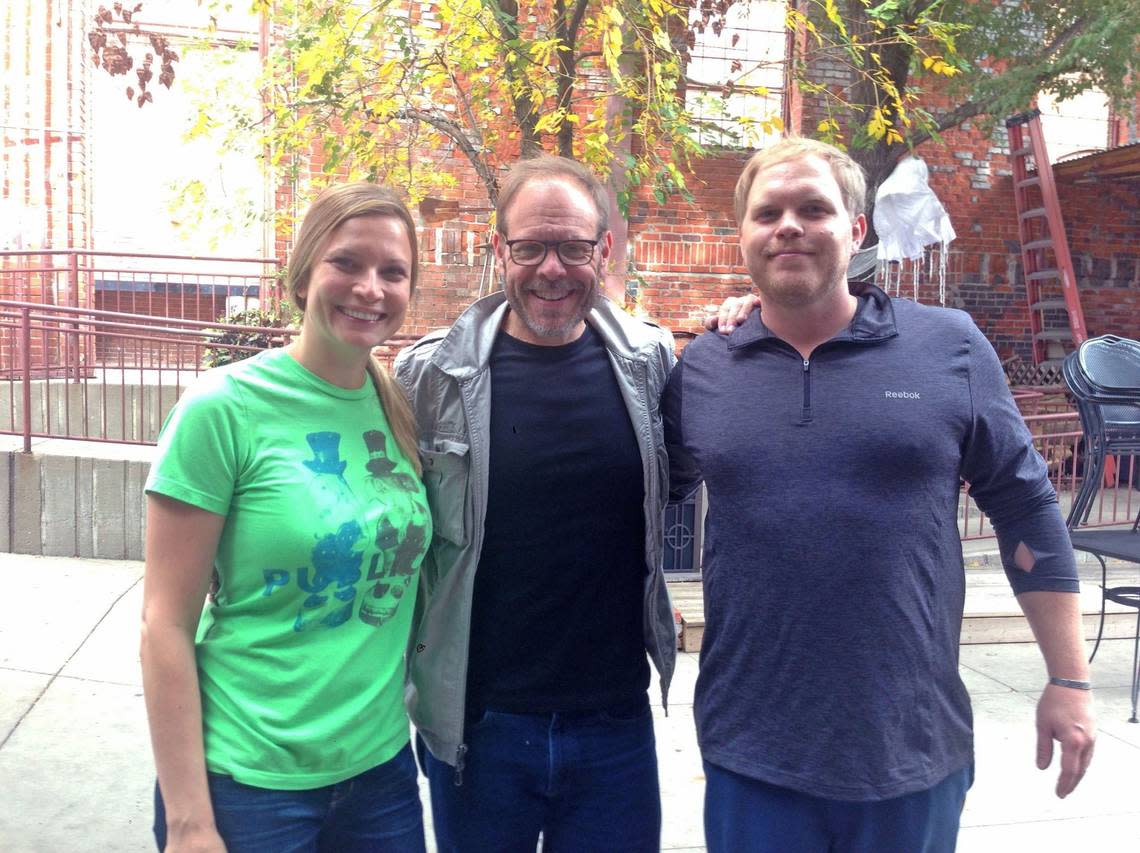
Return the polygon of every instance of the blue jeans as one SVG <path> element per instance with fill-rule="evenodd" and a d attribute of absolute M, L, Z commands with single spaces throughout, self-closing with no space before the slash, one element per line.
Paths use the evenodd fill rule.
<path fill-rule="evenodd" d="M 429 779 L 436 839 L 440 853 L 534 853 L 541 831 L 545 853 L 564 851 L 657 853 L 660 846 L 661 812 L 652 714 L 644 694 L 635 702 L 602 711 L 534 714 L 513 714 L 488 711 L 466 726 L 467 755 L 459 786 L 455 768 L 433 757 L 419 741 L 418 750 Z"/>
<path fill-rule="evenodd" d="M 882 801 L 854 802 L 826 799 L 775 786 L 731 772 L 705 761 L 706 785 L 705 810 L 706 843 L 709 853 L 860 853 L 954 853 L 960 817 L 965 796 L 973 780 L 973 766 L 954 773 L 930 789 Z"/>
<path fill-rule="evenodd" d="M 417 768 L 410 745 L 406 745 L 393 759 L 337 784 L 306 790 L 274 790 L 245 785 L 226 775 L 208 773 L 208 781 L 217 829 L 230 853 L 297 853 L 319 851 L 334 853 L 425 853 L 422 813 L 417 784 Z M 166 817 L 161 793 L 156 783 L 154 832 L 159 851 L 166 849 Z"/>

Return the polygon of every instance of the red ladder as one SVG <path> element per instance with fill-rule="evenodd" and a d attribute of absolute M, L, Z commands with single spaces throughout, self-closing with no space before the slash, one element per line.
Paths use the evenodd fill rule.
<path fill-rule="evenodd" d="M 1039 110 L 1035 109 L 1007 119 L 1005 123 L 1008 132 L 1023 265 L 1035 365 L 1060 362 L 1066 353 L 1088 337 L 1052 170 L 1043 138 Z M 1035 169 L 1030 174 L 1028 161 L 1031 156 Z"/>

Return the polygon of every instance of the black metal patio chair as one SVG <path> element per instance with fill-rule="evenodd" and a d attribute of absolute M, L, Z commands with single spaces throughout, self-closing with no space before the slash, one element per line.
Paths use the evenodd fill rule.
<path fill-rule="evenodd" d="M 1133 475 L 1140 460 L 1140 342 L 1114 336 L 1104 336 L 1086 341 L 1063 361 L 1063 376 L 1076 402 L 1084 436 L 1085 455 L 1084 476 L 1067 518 L 1073 549 L 1092 554 L 1102 567 L 1100 623 L 1090 661 L 1095 657 L 1103 634 L 1106 606 L 1109 601 L 1138 609 L 1131 690 L 1132 712 L 1130 722 L 1138 722 L 1137 702 L 1140 685 L 1140 586 L 1108 586 L 1106 558 L 1111 558 L 1140 564 L 1140 512 L 1130 529 L 1107 530 L 1084 528 L 1096 496 L 1104 484 L 1107 457 L 1115 457 L 1119 470 L 1129 473 L 1124 481 L 1131 490 Z M 1119 477 L 1112 477 L 1113 485 L 1121 484 Z"/>
<path fill-rule="evenodd" d="M 1140 487 L 1140 483 L 1135 482 L 1140 474 L 1140 460 L 1134 459 L 1140 451 L 1140 391 L 1129 394 L 1121 390 L 1108 391 L 1093 385 L 1079 365 L 1080 350 L 1070 354 L 1062 364 L 1062 374 L 1076 404 L 1082 427 L 1084 452 L 1082 482 L 1069 513 L 1068 522 L 1071 530 L 1086 522 L 1099 487 L 1105 478 L 1106 459 L 1117 456 L 1115 483 L 1126 480 Z M 1137 363 L 1137 381 L 1140 382 L 1140 363 Z M 1105 360 L 1101 357 L 1095 363 L 1099 365 Z M 1130 341 L 1139 349 L 1140 344 Z"/>

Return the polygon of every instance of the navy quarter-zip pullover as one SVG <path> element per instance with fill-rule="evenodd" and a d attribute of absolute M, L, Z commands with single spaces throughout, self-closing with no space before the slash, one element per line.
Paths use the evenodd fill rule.
<path fill-rule="evenodd" d="M 807 360 L 764 327 L 759 310 L 727 338 L 711 332 L 691 342 L 671 376 L 662 402 L 674 497 L 685 495 L 703 478 L 709 492 L 703 570 L 706 618 L 695 710 L 701 754 L 715 765 L 768 783 L 831 799 L 874 802 L 929 788 L 973 761 L 970 700 L 957 672 L 965 581 L 957 518 L 961 479 L 994 525 L 1013 590 L 1077 591 L 1074 557 L 1045 466 L 1009 393 L 996 353 L 965 313 L 891 299 L 876 286 L 851 285 L 859 304 L 850 326 L 815 349 Z M 1031 572 L 1013 567 L 1013 552 L 1024 541 L 1036 558 Z"/>

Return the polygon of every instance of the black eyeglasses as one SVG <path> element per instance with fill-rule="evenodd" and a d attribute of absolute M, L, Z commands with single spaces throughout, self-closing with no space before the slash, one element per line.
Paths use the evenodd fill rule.
<path fill-rule="evenodd" d="M 579 266 L 586 265 L 592 260 L 595 248 L 600 241 L 599 238 L 594 240 L 575 239 L 558 241 L 542 241 L 526 239 L 507 240 L 506 242 L 511 260 L 518 265 L 527 266 L 538 266 L 542 264 L 550 249 L 554 249 L 561 263 L 566 266 Z"/>

